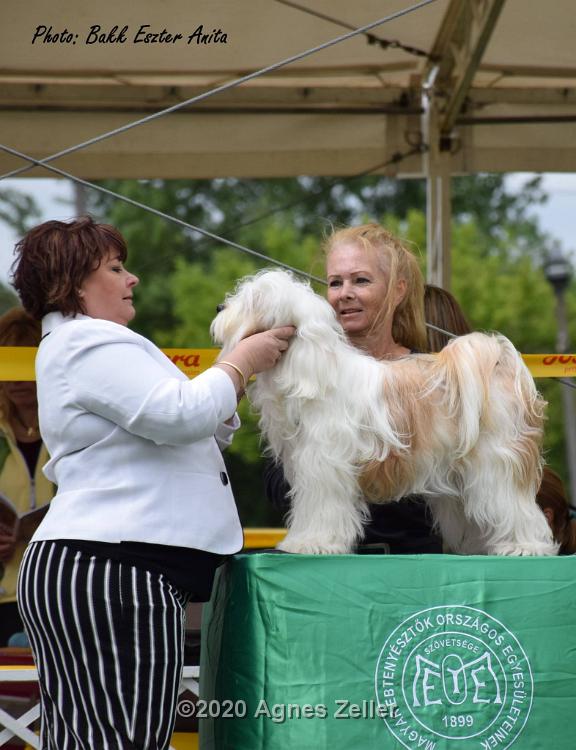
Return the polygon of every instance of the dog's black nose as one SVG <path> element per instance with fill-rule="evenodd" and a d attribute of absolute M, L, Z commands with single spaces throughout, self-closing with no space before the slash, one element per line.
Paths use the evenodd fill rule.
<path fill-rule="evenodd" d="M 221 303 L 216 306 L 216 312 L 218 313 L 222 312 L 225 308 L 225 304 L 223 303 Z"/>

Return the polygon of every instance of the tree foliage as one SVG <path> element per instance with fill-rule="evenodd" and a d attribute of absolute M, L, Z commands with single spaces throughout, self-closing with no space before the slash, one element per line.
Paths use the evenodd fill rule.
<path fill-rule="evenodd" d="M 40 212 L 36 203 L 33 198 L 25 193 L 11 189 L 0 189 L 0 220 L 8 224 L 18 234 L 22 234 L 37 222 L 40 217 Z"/>
<path fill-rule="evenodd" d="M 410 241 L 425 268 L 425 186 L 423 181 L 368 177 L 352 179 L 305 178 L 267 181 L 227 179 L 202 181 L 107 182 L 106 187 L 300 269 L 323 276 L 319 249 L 320 241 L 331 225 L 344 225 L 370 219 L 382 220 L 393 231 Z M 529 208 L 545 199 L 537 179 L 527 183 L 517 196 L 506 191 L 503 175 L 482 175 L 453 179 L 453 291 L 474 327 L 479 330 L 498 330 L 507 335 L 521 352 L 554 351 L 555 327 L 553 294 L 542 273 L 542 263 L 553 242 L 541 232 Z M 208 331 L 216 306 L 239 278 L 263 266 L 263 262 L 108 197 L 94 196 L 92 211 L 119 227 L 129 242 L 131 268 L 142 278 L 137 293 L 137 329 L 162 346 L 210 346 Z M 262 499 L 260 447 L 255 418 L 245 402 L 240 408 L 245 427 L 237 436 L 227 458 L 243 523 L 264 524 L 279 522 L 277 515 Z M 539 385 L 551 404 L 545 443 L 550 463 L 565 476 L 559 384 L 541 381 Z M 575 306 L 574 289 L 569 290 L 570 309 Z"/>
<path fill-rule="evenodd" d="M 13 307 L 18 305 L 19 301 L 17 296 L 9 287 L 4 284 L 0 284 L 0 316 L 6 312 Z"/>
<path fill-rule="evenodd" d="M 463 217 L 454 221 L 452 236 L 452 253 L 453 261 L 452 290 L 474 329 L 487 332 L 498 331 L 507 336 L 521 353 L 545 353 L 555 351 L 556 324 L 554 294 L 543 273 L 540 260 L 551 241 L 536 232 L 536 226 L 527 225 L 527 232 L 521 235 L 521 244 L 532 249 L 523 251 L 512 240 L 520 230 L 514 216 L 498 228 L 498 232 L 487 233 L 474 217 Z M 564 438 L 561 390 L 565 386 L 554 380 L 542 379 L 537 381 L 537 386 L 549 404 L 545 441 L 546 461 L 567 480 Z M 425 240 L 425 218 L 421 211 L 410 211 L 403 222 L 394 217 L 387 217 L 384 222 L 395 231 L 414 243 L 415 247 L 422 247 Z M 572 287 L 568 296 L 569 309 L 576 313 L 576 296 Z M 569 313 L 569 319 L 574 320 L 574 316 Z"/>
<path fill-rule="evenodd" d="M 21 235 L 37 222 L 40 217 L 40 211 L 34 199 L 25 193 L 12 189 L 1 188 L 0 193 L 0 221 L 5 223 L 19 235 Z M 0 282 L 0 314 L 19 304 L 18 297 L 11 288 Z"/>

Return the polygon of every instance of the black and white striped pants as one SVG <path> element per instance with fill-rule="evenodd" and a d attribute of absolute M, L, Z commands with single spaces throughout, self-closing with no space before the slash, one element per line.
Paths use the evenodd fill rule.
<path fill-rule="evenodd" d="M 20 571 L 18 596 L 20 609 L 32 646 L 38 670 L 42 701 L 41 750 L 160 750 L 168 747 L 174 724 L 179 682 L 183 663 L 185 594 L 169 583 L 164 576 L 67 548 L 62 542 L 37 542 L 27 548 Z"/>

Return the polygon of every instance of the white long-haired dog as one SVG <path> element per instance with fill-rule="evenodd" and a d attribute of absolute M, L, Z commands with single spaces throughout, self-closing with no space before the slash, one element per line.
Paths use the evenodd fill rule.
<path fill-rule="evenodd" d="M 455 339 L 437 355 L 413 355 L 394 361 L 379 361 L 351 347 L 329 303 L 286 271 L 272 270 L 242 280 L 212 323 L 211 334 L 226 355 L 245 335 L 272 327 L 293 324 L 298 330 L 276 368 L 259 374 L 247 393 L 260 418 L 260 427 L 274 458 L 282 463 L 292 489 L 287 538 L 278 546 L 285 551 L 304 553 L 345 553 L 351 551 L 361 534 L 368 503 L 392 501 L 411 494 L 424 495 L 449 549 L 463 554 L 546 555 L 557 551 L 548 525 L 535 500 L 541 474 L 540 446 L 545 402 L 539 397 L 532 379 L 519 354 L 504 336 L 475 333 Z"/>

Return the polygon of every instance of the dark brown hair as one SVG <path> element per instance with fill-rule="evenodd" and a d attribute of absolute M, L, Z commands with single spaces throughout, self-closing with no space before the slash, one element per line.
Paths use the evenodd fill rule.
<path fill-rule="evenodd" d="M 459 304 L 453 295 L 445 289 L 426 283 L 424 293 L 424 310 L 426 322 L 459 336 L 471 333 L 473 329 L 468 322 Z M 428 348 L 429 352 L 438 352 L 452 339 L 447 335 L 428 327 L 427 332 Z"/>
<path fill-rule="evenodd" d="M 571 519 L 569 507 L 563 482 L 559 476 L 548 467 L 544 467 L 541 485 L 537 495 L 537 503 L 543 511 L 549 510 L 551 514 L 549 521 L 555 540 L 561 544 L 559 554 L 564 555 L 576 553 L 576 522 Z"/>
<path fill-rule="evenodd" d="M 13 275 L 13 284 L 27 312 L 35 318 L 40 319 L 50 311 L 60 311 L 67 316 L 85 312 L 79 292 L 84 281 L 97 268 L 110 252 L 117 252 L 122 262 L 126 260 L 127 252 L 126 243 L 119 231 L 111 225 L 95 223 L 91 217 L 85 216 L 67 223 L 58 221 L 48 221 L 30 230 L 16 245 L 16 259 L 12 267 Z"/>
<path fill-rule="evenodd" d="M 0 318 L 0 346 L 27 346 L 31 347 L 38 346 L 41 338 L 41 327 L 39 322 L 33 318 L 21 307 L 14 307 L 3 314 Z"/>

